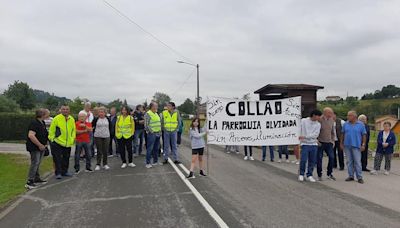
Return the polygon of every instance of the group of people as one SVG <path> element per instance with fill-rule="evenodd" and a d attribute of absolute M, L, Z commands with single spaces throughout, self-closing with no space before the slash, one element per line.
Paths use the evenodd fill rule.
<path fill-rule="evenodd" d="M 157 102 L 151 102 L 147 111 L 143 105 L 138 105 L 135 111 L 131 111 L 127 106 L 122 107 L 118 116 L 115 108 L 111 108 L 108 115 L 106 107 L 97 107 L 92 112 L 90 103 L 85 103 L 83 110 L 79 112 L 77 122 L 72 115 L 68 105 L 62 105 L 57 116 L 51 119 L 49 109 L 38 109 L 35 113 L 36 117 L 29 126 L 26 146 L 31 155 L 31 163 L 26 188 L 30 189 L 47 182 L 40 178 L 39 167 L 42 159 L 50 150 L 53 158 L 56 179 L 73 176 L 69 171 L 69 161 L 72 147 L 75 146 L 74 164 L 75 174 L 79 174 L 81 169 L 79 161 L 83 158 L 86 162 L 85 172 L 91 172 L 101 170 L 109 170 L 108 157 L 113 156 L 120 156 L 122 164 L 121 169 L 137 166 L 133 163 L 133 154 L 141 155 L 143 144 L 146 143 L 146 168 L 151 168 L 156 165 L 167 164 L 170 156 L 175 164 L 179 164 L 178 144 L 180 144 L 183 127 L 183 122 L 173 102 L 169 102 L 161 113 L 158 113 L 158 106 Z M 191 129 L 197 129 L 198 135 L 191 132 L 194 142 L 194 154 L 200 156 L 204 153 L 200 150 L 205 145 L 203 137 L 204 131 L 194 122 Z M 92 170 L 91 159 L 97 154 L 96 167 Z M 162 151 L 163 163 L 157 160 Z M 113 153 L 113 141 L 116 146 L 116 154 Z M 201 167 L 200 174 L 205 176 L 200 162 Z M 162 138 L 163 149 L 160 148 Z"/>
<path fill-rule="evenodd" d="M 157 102 L 151 102 L 147 108 L 139 104 L 133 112 L 127 107 L 122 107 L 118 116 L 116 108 L 111 108 L 108 115 L 106 107 L 98 107 L 92 111 L 90 103 L 86 103 L 83 110 L 79 112 L 77 121 L 71 116 L 69 106 L 63 105 L 60 109 L 60 113 L 50 120 L 50 111 L 46 109 L 40 109 L 36 111 L 36 118 L 30 123 L 26 146 L 31 155 L 31 164 L 26 185 L 28 189 L 35 188 L 37 184 L 47 183 L 40 178 L 39 171 L 40 162 L 45 155 L 49 153 L 47 146 L 49 144 L 54 163 L 56 179 L 60 179 L 74 175 L 69 172 L 69 161 L 71 149 L 75 144 L 75 174 L 80 173 L 80 159 L 84 158 L 86 162 L 85 172 L 92 172 L 91 160 L 97 150 L 97 161 L 94 170 L 110 170 L 107 158 L 111 156 L 120 156 L 122 164 L 120 168 L 133 167 L 137 166 L 133 163 L 134 154 L 141 155 L 144 143 L 146 148 L 146 168 L 169 163 L 170 156 L 175 164 L 179 164 L 178 144 L 180 144 L 183 127 L 183 121 L 173 102 L 169 102 L 159 114 Z M 300 145 L 294 147 L 294 153 L 297 159 L 292 162 L 300 165 L 298 181 L 317 182 L 313 175 L 313 169 L 317 166 L 317 180 L 322 181 L 323 161 L 324 152 L 328 158 L 326 177 L 331 180 L 337 180 L 333 174 L 333 169 L 338 167 L 344 171 L 344 153 L 346 153 L 348 177 L 345 181 L 353 181 L 357 179 L 358 183 L 364 183 L 362 171 L 368 171 L 374 175 L 378 174 L 383 158 L 385 158 L 385 174 L 389 175 L 396 137 L 391 128 L 390 122 L 384 122 L 384 130 L 379 132 L 373 170 L 367 170 L 368 154 L 368 147 L 370 132 L 365 115 L 357 116 L 356 111 L 349 111 L 347 115 L 347 121 L 338 118 L 332 109 L 328 107 L 322 111 L 317 110 L 311 111 L 310 116 L 301 120 Z M 190 122 L 189 137 L 191 141 L 192 153 L 190 172 L 187 178 L 194 178 L 194 171 L 197 161 L 201 176 L 207 176 L 204 172 L 203 159 L 205 145 L 204 136 L 208 133 L 205 129 L 200 127 L 200 121 L 197 117 Z M 281 145 L 278 150 L 279 154 L 278 162 L 282 162 L 282 155 L 286 154 L 286 162 L 289 162 L 288 145 Z M 251 146 L 244 146 L 245 155 L 244 160 L 254 160 Z M 239 146 L 225 146 L 226 153 L 234 152 L 239 153 Z M 270 161 L 274 162 L 274 147 L 269 145 Z M 266 160 L 267 146 L 262 146 L 262 161 Z M 113 153 L 113 141 L 116 146 L 116 154 Z M 159 162 L 159 156 L 163 157 L 163 162 Z M 163 147 L 161 150 L 161 138 Z"/>

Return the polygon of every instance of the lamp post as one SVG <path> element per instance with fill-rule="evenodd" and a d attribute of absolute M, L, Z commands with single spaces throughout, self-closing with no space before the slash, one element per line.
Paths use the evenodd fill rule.
<path fill-rule="evenodd" d="M 178 61 L 176 62 L 186 64 L 196 67 L 197 73 L 197 91 L 196 102 L 197 100 L 196 109 L 196 116 L 199 117 L 200 108 L 200 104 L 199 87 L 199 64 L 195 64 L 183 61 Z"/>

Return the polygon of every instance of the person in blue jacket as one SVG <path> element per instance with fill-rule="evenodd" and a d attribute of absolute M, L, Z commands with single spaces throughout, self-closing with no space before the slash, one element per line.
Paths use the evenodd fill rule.
<path fill-rule="evenodd" d="M 384 126 L 384 130 L 380 131 L 377 138 L 377 146 L 376 153 L 374 161 L 374 170 L 370 171 L 372 175 L 377 175 L 378 171 L 380 170 L 381 164 L 384 156 L 385 159 L 385 170 L 384 174 L 388 176 L 390 171 L 391 165 L 391 161 L 394 150 L 394 146 L 396 143 L 396 138 L 395 134 L 391 131 L 391 123 L 389 122 L 385 122 L 383 126 Z"/>

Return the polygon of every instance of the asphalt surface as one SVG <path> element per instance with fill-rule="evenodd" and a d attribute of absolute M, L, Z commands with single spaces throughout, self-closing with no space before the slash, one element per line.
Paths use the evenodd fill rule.
<path fill-rule="evenodd" d="M 51 178 L 48 184 L 36 190 L 31 191 L 24 195 L 18 205 L 0 220 L 0 227 L 153 227 L 218 227 L 215 221 L 177 174 L 171 165 L 157 166 L 151 169 L 144 169 L 144 157 L 138 157 L 134 161 L 138 167 L 121 169 L 119 158 L 109 158 L 111 170 L 80 174 L 71 178 L 65 178 L 60 181 Z M 226 154 L 218 147 L 211 146 L 208 177 L 197 177 L 190 181 L 193 185 L 229 227 L 400 227 L 400 213 L 318 183 L 299 183 L 295 175 L 260 161 L 244 161 L 242 154 Z M 188 168 L 191 154 L 188 143 L 185 139 L 180 149 L 181 159 Z"/>

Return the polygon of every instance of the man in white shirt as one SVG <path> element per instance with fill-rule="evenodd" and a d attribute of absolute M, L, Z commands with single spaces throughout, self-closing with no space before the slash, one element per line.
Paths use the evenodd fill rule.
<path fill-rule="evenodd" d="M 299 181 L 304 181 L 305 169 L 308 161 L 307 169 L 306 180 L 313 182 L 317 182 L 313 177 L 313 170 L 315 165 L 317 161 L 318 143 L 318 137 L 320 133 L 321 125 L 319 122 L 319 120 L 322 114 L 320 110 L 315 110 L 311 112 L 310 117 L 301 119 L 301 134 L 299 138 L 301 147 L 301 153 L 300 170 Z"/>

